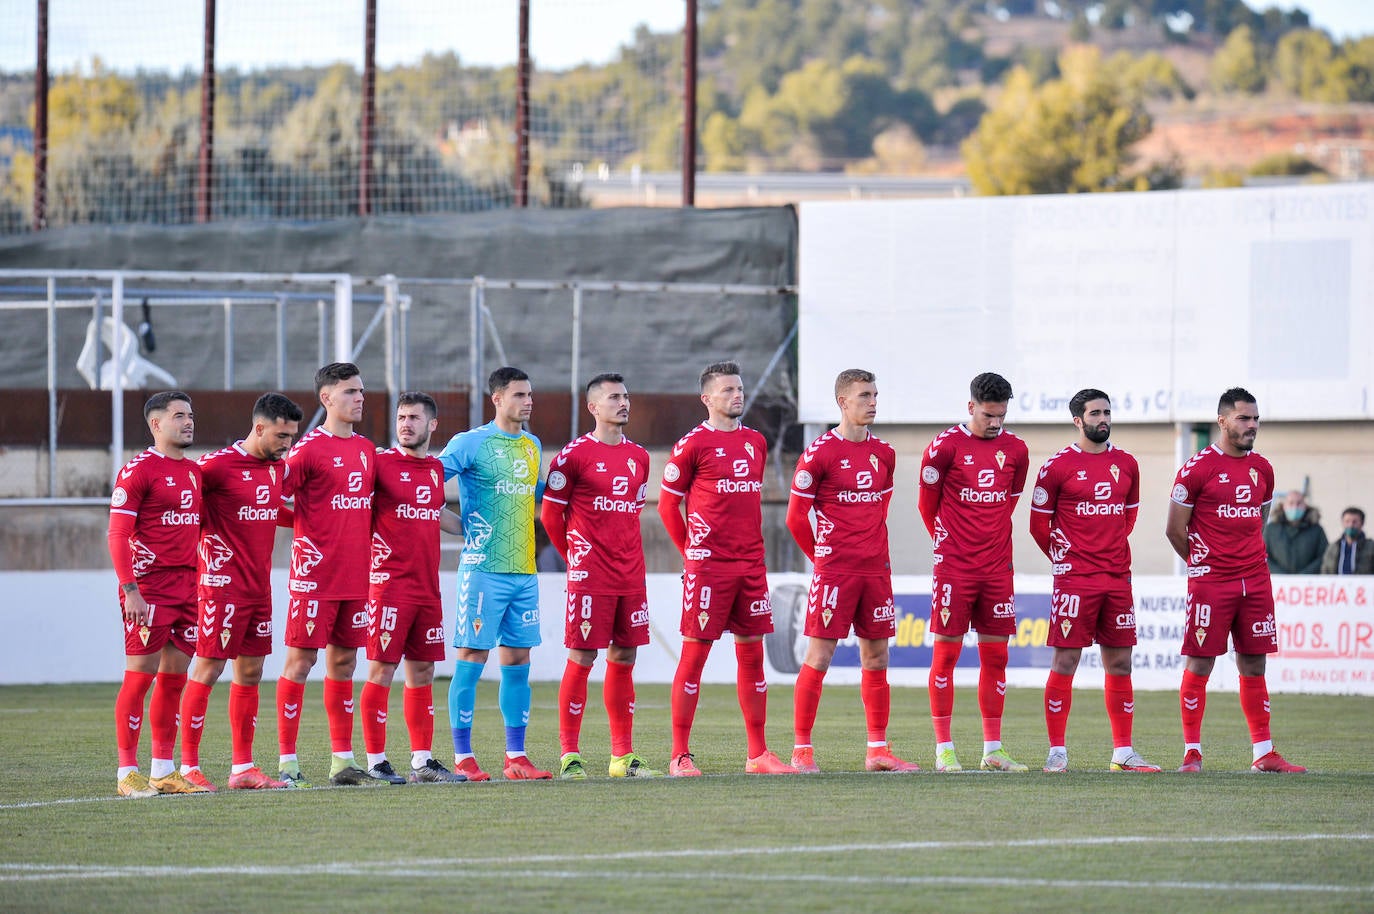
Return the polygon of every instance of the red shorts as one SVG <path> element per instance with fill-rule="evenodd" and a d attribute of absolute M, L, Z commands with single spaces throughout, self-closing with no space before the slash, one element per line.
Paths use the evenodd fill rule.
<path fill-rule="evenodd" d="M 933 576 L 931 633 L 961 638 L 971 627 L 980 634 L 1011 636 L 1016 630 L 1012 573 L 1007 572 L 978 579 L 942 577 L 937 570 Z"/>
<path fill-rule="evenodd" d="M 809 591 L 804 634 L 809 637 L 838 640 L 849 636 L 851 625 L 857 637 L 872 640 L 886 640 L 896 634 L 896 616 L 890 575 L 858 575 L 827 571 L 817 571 L 813 575 Z"/>
<path fill-rule="evenodd" d="M 285 640 L 287 646 L 305 649 L 318 649 L 329 645 L 356 649 L 367 644 L 368 616 L 365 599 L 338 600 L 314 599 L 293 596 L 289 607 Z"/>
<path fill-rule="evenodd" d="M 1133 597 L 1130 579 L 1100 574 L 1055 578 L 1051 599 L 1050 626 L 1047 643 L 1050 647 L 1067 648 L 1084 648 L 1096 643 L 1104 647 L 1132 647 L 1136 642 L 1136 626 L 1133 608 Z"/>
<path fill-rule="evenodd" d="M 233 659 L 240 656 L 264 657 L 272 652 L 272 607 L 270 602 L 252 604 L 238 603 L 222 603 L 213 592 L 202 592 L 199 597 L 199 634 L 196 645 L 197 656 L 215 659 Z"/>
<path fill-rule="evenodd" d="M 384 600 L 369 600 L 366 604 L 368 619 L 366 647 L 368 660 L 397 665 L 402 658 L 414 661 L 440 662 L 445 659 L 443 609 L 440 603 L 387 606 Z"/>
<path fill-rule="evenodd" d="M 727 629 L 737 636 L 760 636 L 773 632 L 772 613 L 765 570 L 760 569 L 741 575 L 724 575 L 708 573 L 686 573 L 684 579 L 681 633 L 686 637 L 706 641 L 717 641 Z"/>
<path fill-rule="evenodd" d="M 567 593 L 567 609 L 565 617 L 565 647 L 579 650 L 601 650 L 611 645 L 636 647 L 648 644 L 650 639 L 649 620 L 646 590 L 630 594 L 588 594 L 569 589 Z"/>
<path fill-rule="evenodd" d="M 194 656 L 197 644 L 197 615 L 195 602 L 193 598 L 188 602 L 161 602 L 148 604 L 148 614 L 146 623 L 141 625 L 123 618 L 125 652 L 126 656 L 157 654 L 169 643 L 188 656 Z M 124 592 L 121 588 L 118 592 L 121 617 L 125 600 Z"/>
<path fill-rule="evenodd" d="M 1226 654 L 1228 634 L 1237 653 L 1254 655 L 1276 653 L 1278 648 L 1274 606 L 1270 574 L 1266 571 L 1249 577 L 1226 580 L 1210 580 L 1203 578 L 1190 578 L 1188 582 L 1188 606 L 1182 654 L 1186 656 L 1216 657 Z"/>

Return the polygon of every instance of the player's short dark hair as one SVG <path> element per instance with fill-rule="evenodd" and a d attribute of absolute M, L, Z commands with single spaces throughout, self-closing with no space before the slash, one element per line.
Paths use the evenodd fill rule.
<path fill-rule="evenodd" d="M 592 377 L 587 384 L 585 390 L 589 399 L 593 390 L 603 384 L 607 383 L 620 384 L 624 384 L 624 378 L 622 374 L 615 372 L 603 372 Z"/>
<path fill-rule="evenodd" d="M 1349 506 L 1342 512 L 1342 516 L 1349 514 L 1353 514 L 1359 517 L 1362 527 L 1366 519 L 1365 512 L 1361 509 L 1354 506 Z"/>
<path fill-rule="evenodd" d="M 974 377 L 970 384 L 970 398 L 977 403 L 1006 403 L 1010 401 L 1013 395 L 1012 387 L 1008 381 L 999 374 L 992 372 L 984 372 Z"/>
<path fill-rule="evenodd" d="M 708 384 L 717 377 L 741 375 L 739 364 L 733 361 L 722 361 L 707 366 L 702 372 L 699 380 L 700 390 L 704 392 Z"/>
<path fill-rule="evenodd" d="M 875 383 L 876 377 L 872 372 L 862 369 L 847 369 L 840 372 L 835 381 L 834 393 L 837 397 L 852 384 L 859 383 Z"/>
<path fill-rule="evenodd" d="M 1240 387 L 1234 387 L 1222 392 L 1218 404 L 1218 415 L 1230 412 L 1240 403 L 1257 404 L 1256 398 L 1248 391 Z"/>
<path fill-rule="evenodd" d="M 334 362 L 321 367 L 315 374 L 315 391 L 317 395 L 325 388 L 349 379 L 360 376 L 360 371 L 356 365 L 350 362 Z"/>
<path fill-rule="evenodd" d="M 421 405 L 424 409 L 428 419 L 436 419 L 438 414 L 437 403 L 429 394 L 419 391 L 413 390 L 401 393 L 397 399 L 397 406 Z"/>
<path fill-rule="evenodd" d="M 164 391 L 152 395 L 145 403 L 143 413 L 146 421 L 153 413 L 165 410 L 172 401 L 183 401 L 190 405 L 192 400 L 187 394 L 181 391 Z"/>
<path fill-rule="evenodd" d="M 1110 403 L 1110 398 L 1108 394 L 1098 389 L 1089 388 L 1078 391 L 1069 401 L 1069 410 L 1072 418 L 1082 418 L 1086 411 L 1086 403 L 1099 399 L 1106 400 Z"/>
<path fill-rule="evenodd" d="M 506 366 L 497 369 L 490 374 L 488 381 L 488 392 L 490 396 L 503 390 L 513 382 L 520 381 L 528 381 L 529 377 L 525 372 L 515 367 Z"/>
<path fill-rule="evenodd" d="M 280 392 L 268 392 L 259 397 L 253 408 L 252 416 L 254 420 L 262 419 L 270 422 L 281 420 L 300 422 L 303 418 L 302 408 Z"/>

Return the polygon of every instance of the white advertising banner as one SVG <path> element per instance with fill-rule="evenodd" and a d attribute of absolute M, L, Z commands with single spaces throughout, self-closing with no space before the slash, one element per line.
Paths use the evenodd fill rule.
<path fill-rule="evenodd" d="M 0 610 L 0 623 L 9 634 L 0 664 L 0 684 L 119 681 L 124 667 L 121 626 L 111 571 L 80 572 L 1 572 L 0 587 L 7 598 Z M 1374 694 L 1374 577 L 1276 577 L 1274 582 L 1280 651 L 1268 661 L 1270 691 Z M 1137 689 L 1176 690 L 1182 670 L 1181 647 L 1186 599 L 1184 577 L 1139 577 L 1134 581 L 1139 642 L 1135 651 L 1134 685 Z M 1050 577 L 1029 575 L 1016 577 L 1017 632 L 1010 641 L 1008 683 L 1015 687 L 1043 687 L 1052 651 L 1048 648 Z M 929 632 L 930 578 L 899 575 L 893 579 L 899 626 L 891 648 L 890 680 L 896 685 L 925 687 L 933 639 Z M 776 631 L 765 640 L 770 683 L 791 683 L 805 648 L 803 631 L 808 577 L 796 574 L 769 575 Z M 640 682 L 672 682 L 681 643 L 679 632 L 681 583 L 677 574 L 648 576 L 652 643 L 640 649 L 635 678 Z M 554 682 L 561 677 L 566 656 L 562 639 L 565 595 L 563 575 L 540 575 L 543 646 L 532 651 L 532 679 Z M 702 677 L 708 683 L 734 683 L 736 666 L 730 636 L 712 651 Z M 284 570 L 273 574 L 277 650 L 265 664 L 265 679 L 276 679 L 281 669 L 280 639 L 287 605 Z M 826 681 L 834 683 L 859 682 L 857 642 L 841 642 Z M 1084 650 L 1076 685 L 1093 688 L 1102 686 L 1103 672 L 1095 649 Z M 976 638 L 970 635 L 955 675 L 958 685 L 974 685 L 977 680 Z M 1210 687 L 1234 692 L 1238 685 L 1234 664 L 1224 657 L 1215 667 Z M 449 631 L 452 624 L 455 574 L 441 574 Z M 452 659 L 440 666 L 440 675 L 451 674 Z M 598 664 L 592 678 L 601 679 L 604 661 Z M 494 659 L 488 665 L 487 676 L 497 676 Z M 359 662 L 359 678 L 365 676 L 366 663 Z"/>
<path fill-rule="evenodd" d="M 988 369 L 1007 376 L 1016 393 L 1009 415 L 1016 422 L 1065 421 L 1069 396 L 1088 385 L 1110 392 L 1117 421 L 1212 421 L 1219 392 L 1240 383 L 1258 396 L 1267 420 L 1370 418 L 1374 407 L 1374 183 L 1253 189 L 938 200 L 810 202 L 800 204 L 799 420 L 833 422 L 833 379 L 840 370 L 858 366 L 878 374 L 886 423 L 943 423 L 959 419 L 971 377 Z"/>

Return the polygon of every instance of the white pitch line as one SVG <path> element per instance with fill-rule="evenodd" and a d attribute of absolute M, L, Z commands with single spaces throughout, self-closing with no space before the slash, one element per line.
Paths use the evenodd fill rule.
<path fill-rule="evenodd" d="M 972 848 L 1020 848 L 1164 844 L 1201 844 L 1288 843 L 1374 840 L 1373 833 L 1311 833 L 1298 835 L 1252 835 L 1179 837 L 1175 836 L 1109 836 L 1060 839 L 1022 839 L 1002 841 L 932 841 L 859 844 L 657 850 L 577 855 L 542 855 L 515 857 L 410 859 L 403 861 L 358 861 L 282 866 L 242 865 L 175 867 L 0 863 L 0 882 L 47 881 L 106 878 L 113 879 L 194 876 L 289 876 L 293 874 L 344 876 L 398 876 L 445 879 L 464 874 L 474 867 L 528 866 L 532 864 L 571 864 L 648 859 L 698 859 L 912 850 L 954 850 Z M 1142 882 L 1113 880 L 1051 881 L 1016 878 L 934 876 L 930 877 L 884 877 L 884 881 L 916 885 L 937 884 L 1004 883 L 1010 886 L 1039 884 L 1118 888 L 1194 888 L 1200 890 L 1238 890 L 1265 887 L 1272 891 L 1374 893 L 1374 884 L 1345 886 L 1276 883 Z M 873 877 L 746 874 L 729 874 L 729 878 L 775 881 L 863 882 Z M 562 878 L 592 878 L 596 873 L 569 871 Z M 653 876 L 662 879 L 688 878 L 682 874 L 664 873 Z M 528 872 L 528 876 L 551 875 L 547 870 Z M 525 870 L 503 872 L 505 876 L 525 875 Z M 689 878 L 705 878 L 700 873 Z"/>
<path fill-rule="evenodd" d="M 0 877 L 0 883 L 100 879 L 144 879 L 161 876 L 180 879 L 202 875 L 275 876 L 294 879 L 304 875 L 352 876 L 375 880 L 379 875 L 411 881 L 446 881 L 456 879 L 590 880 L 616 882 L 635 881 L 723 881 L 786 884 L 873 885 L 872 875 L 774 874 L 711 872 L 589 871 L 536 869 L 495 871 L 473 867 L 469 860 L 464 865 L 445 870 L 407 866 L 388 868 L 337 864 L 284 867 L 101 867 L 0 865 L 0 872 L 17 871 Z M 883 876 L 882 883 L 912 886 L 997 886 L 1010 888 L 1081 889 L 1106 889 L 1140 891 L 1245 892 L 1309 894 L 1374 894 L 1374 885 L 1333 885 L 1269 882 L 1262 883 L 1165 880 L 1075 880 L 979 876 Z"/>

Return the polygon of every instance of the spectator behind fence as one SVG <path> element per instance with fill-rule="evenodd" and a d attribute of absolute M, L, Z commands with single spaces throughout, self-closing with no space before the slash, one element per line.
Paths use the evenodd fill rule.
<path fill-rule="evenodd" d="M 1320 514 L 1317 509 L 1308 505 L 1304 493 L 1298 489 L 1292 489 L 1285 494 L 1281 503 L 1276 503 L 1263 533 L 1269 567 L 1272 574 L 1318 574 L 1328 539 L 1320 525 Z"/>
<path fill-rule="evenodd" d="M 1368 539 L 1363 531 L 1365 513 L 1361 508 L 1351 506 L 1341 514 L 1342 534 L 1327 546 L 1321 565 L 1321 574 L 1349 574 L 1374 575 L 1374 542 Z"/>

